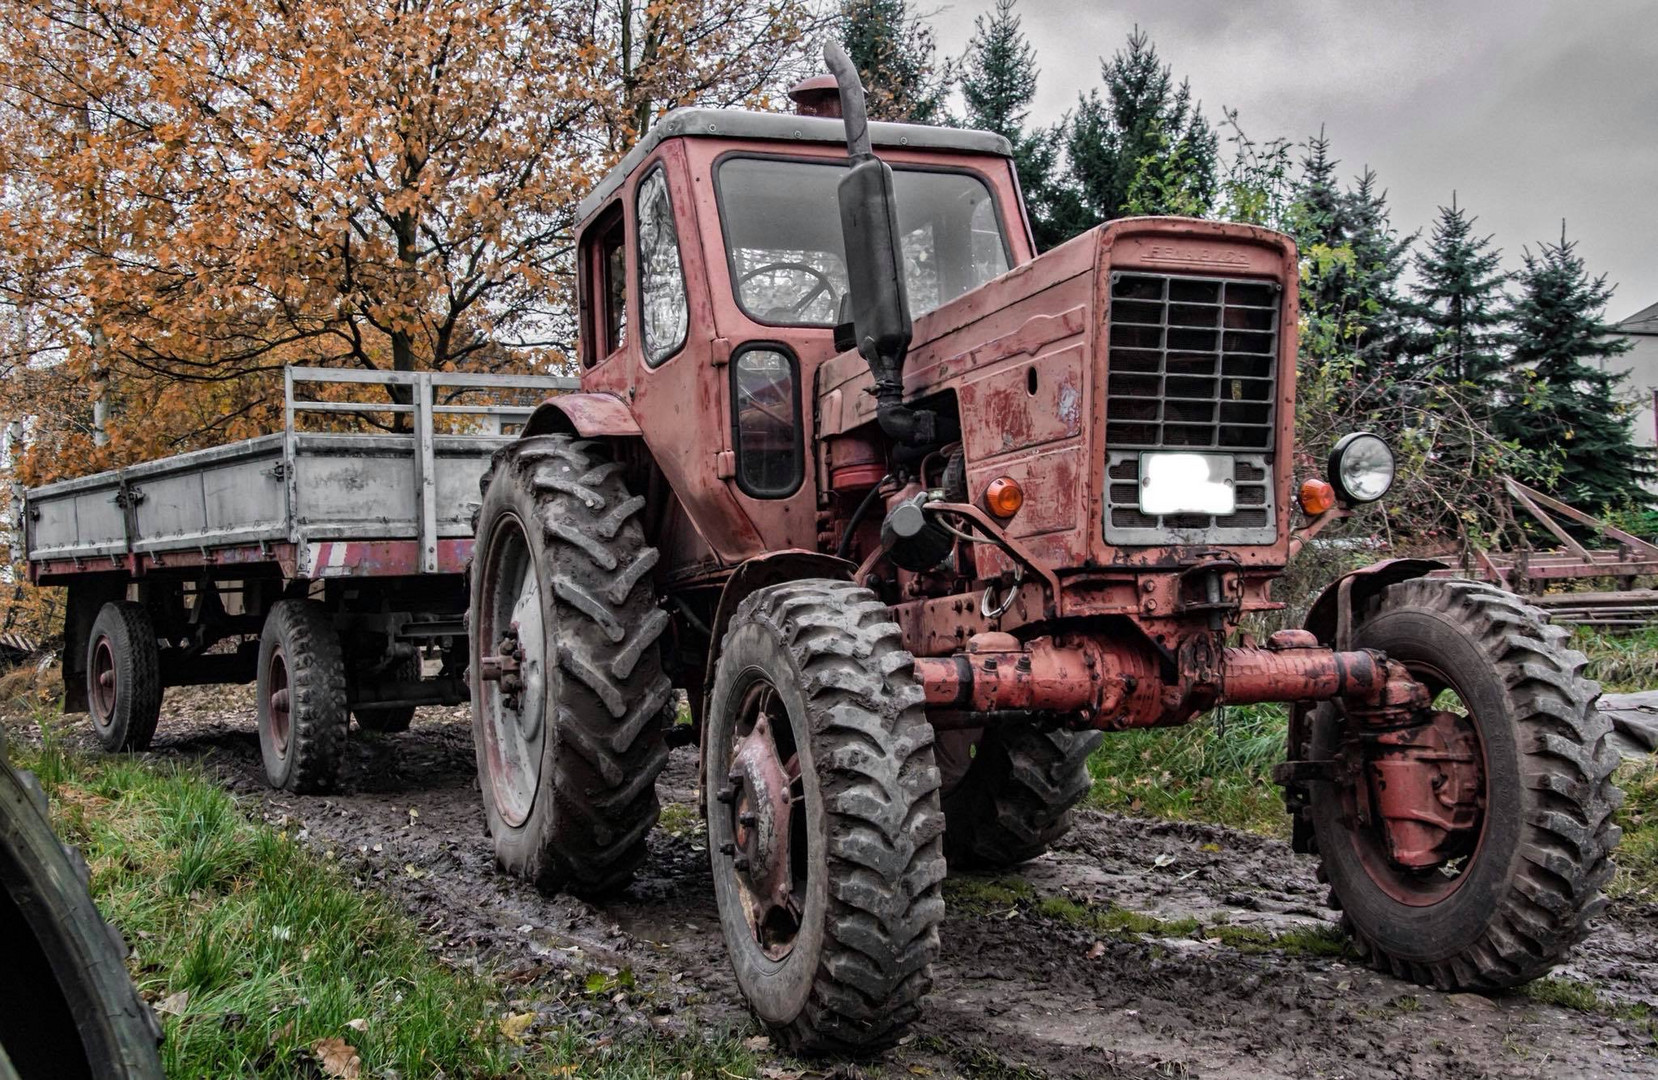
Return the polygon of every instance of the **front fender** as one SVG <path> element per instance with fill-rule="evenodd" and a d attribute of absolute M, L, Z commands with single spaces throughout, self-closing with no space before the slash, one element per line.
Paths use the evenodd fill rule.
<path fill-rule="evenodd" d="M 574 393 L 552 396 L 537 407 L 525 424 L 523 436 L 563 433 L 574 434 L 586 438 L 613 436 L 640 436 L 641 430 L 628 405 L 619 398 L 605 393 Z"/>
<path fill-rule="evenodd" d="M 1445 564 L 1432 560 L 1402 558 L 1381 561 L 1343 575 L 1324 588 L 1310 608 L 1305 623 L 1306 629 L 1312 632 L 1322 644 L 1345 648 L 1342 640 L 1351 628 L 1342 626 L 1344 615 L 1342 600 L 1343 585 L 1347 584 L 1347 600 L 1345 616 L 1362 608 L 1367 600 L 1391 585 L 1445 570 Z"/>

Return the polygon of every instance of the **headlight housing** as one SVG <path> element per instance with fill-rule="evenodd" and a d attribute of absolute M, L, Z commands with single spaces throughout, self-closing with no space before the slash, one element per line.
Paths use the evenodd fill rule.
<path fill-rule="evenodd" d="M 1382 498 L 1392 486 L 1395 474 L 1395 460 L 1392 451 L 1381 437 L 1369 432 L 1355 432 L 1344 436 L 1332 448 L 1328 461 L 1328 476 L 1340 499 L 1347 504 L 1369 503 Z"/>

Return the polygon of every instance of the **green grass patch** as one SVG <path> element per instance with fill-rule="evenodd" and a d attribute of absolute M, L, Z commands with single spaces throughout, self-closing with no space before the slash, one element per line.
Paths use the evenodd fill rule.
<path fill-rule="evenodd" d="M 1194 918 L 1163 920 L 1151 915 L 1111 905 L 1101 906 L 1079 902 L 1067 897 L 1052 896 L 1042 898 L 1035 907 L 1040 915 L 1104 936 L 1131 937 L 1151 936 L 1160 937 L 1191 937 L 1200 930 L 1201 924 Z"/>
<path fill-rule="evenodd" d="M 1287 717 L 1282 705 L 1231 707 L 1205 716 L 1184 727 L 1109 733 L 1088 763 L 1094 782 L 1087 804 L 1100 809 L 1161 818 L 1204 821 L 1274 836 L 1287 836 L 1289 824 L 1279 788 L 1270 780 L 1271 767 L 1284 757 Z"/>
<path fill-rule="evenodd" d="M 1583 652 L 1588 660 L 1587 675 L 1600 682 L 1606 692 L 1633 692 L 1658 688 L 1658 628 L 1644 628 L 1628 633 L 1609 633 L 1587 627 L 1572 627 L 1570 646 Z"/>
<path fill-rule="evenodd" d="M 735 1038 L 667 1040 L 647 1033 L 609 1038 L 557 1024 L 535 1000 L 507 1002 L 486 977 L 455 968 L 438 956 L 414 924 L 377 893 L 358 889 L 333 861 L 280 832 L 249 820 L 235 801 L 196 767 L 147 765 L 129 758 L 68 756 L 49 738 L 43 748 L 10 747 L 16 765 L 37 771 L 51 796 L 54 822 L 63 839 L 80 847 L 90 864 L 92 893 L 106 915 L 136 947 L 128 963 L 145 998 L 169 1003 L 162 1057 L 169 1077 L 319 1076 L 312 1048 L 323 1039 L 345 1039 L 360 1055 L 362 1076 L 469 1077 L 520 1074 L 613 1077 L 754 1075 L 754 1061 Z M 633 986 L 632 974 L 625 972 L 580 987 L 596 994 Z"/>
<path fill-rule="evenodd" d="M 1036 892 L 1029 882 L 1017 877 L 998 877 L 992 878 L 962 875 L 948 877 L 943 884 L 948 910 L 966 915 L 981 915 L 996 911 L 1007 911 L 1033 899 Z"/>

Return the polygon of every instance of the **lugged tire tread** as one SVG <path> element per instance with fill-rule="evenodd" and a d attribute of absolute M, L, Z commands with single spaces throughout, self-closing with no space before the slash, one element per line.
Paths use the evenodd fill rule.
<path fill-rule="evenodd" d="M 624 888 L 646 856 L 645 839 L 661 812 L 654 784 L 668 758 L 661 720 L 673 694 L 656 645 L 669 620 L 657 605 L 649 574 L 659 559 L 656 549 L 647 545 L 637 516 L 646 501 L 627 490 L 624 464 L 611 460 L 606 444 L 553 433 L 525 438 L 497 453 L 482 484 L 484 495 L 497 483 L 517 484 L 531 501 L 546 544 L 544 572 L 557 603 L 557 630 L 550 626 L 548 644 L 555 649 L 558 695 L 549 716 L 552 757 L 537 800 L 552 799 L 553 812 L 531 850 L 520 856 L 497 855 L 504 869 L 529 880 L 545 891 L 597 896 Z"/>
<path fill-rule="evenodd" d="M 1386 954 L 1345 913 L 1341 921 L 1362 954 L 1377 969 L 1442 989 L 1490 991 L 1510 988 L 1544 975 L 1571 946 L 1583 939 L 1606 899 L 1599 893 L 1614 872 L 1611 857 L 1621 833 L 1611 816 L 1623 796 L 1611 780 L 1619 759 L 1606 745 L 1611 720 L 1593 706 L 1600 686 L 1582 676 L 1587 660 L 1581 652 L 1561 647 L 1567 632 L 1548 623 L 1546 613 L 1484 583 L 1419 578 L 1389 587 L 1375 603 L 1435 611 L 1449 620 L 1461 622 L 1510 689 L 1522 731 L 1518 734 L 1527 791 L 1549 793 L 1524 823 L 1517 870 L 1484 934 L 1459 954 L 1440 961 L 1408 964 Z"/>
<path fill-rule="evenodd" d="M 940 778 L 932 759 L 933 733 L 923 714 L 921 690 L 912 675 L 913 661 L 887 608 L 868 590 L 844 581 L 810 580 L 763 588 L 743 601 L 731 625 L 752 621 L 769 623 L 801 670 L 827 824 L 826 850 L 830 885 L 823 951 L 804 1010 L 789 1024 L 772 1027 L 782 1044 L 794 1053 L 864 1056 L 892 1046 L 918 1015 L 920 1002 L 931 987 L 931 966 L 939 952 L 938 928 L 944 914 L 943 814 L 938 801 Z"/>
<path fill-rule="evenodd" d="M 1100 731 L 1041 730 L 1033 727 L 1010 727 L 988 730 L 964 778 L 943 802 L 948 824 L 944 847 L 951 866 L 960 869 L 1003 869 L 1038 857 L 1071 828 L 1071 810 L 1089 792 L 1092 781 L 1086 762 L 1104 736 Z"/>
<path fill-rule="evenodd" d="M 337 786 L 348 733 L 349 719 L 344 652 L 328 611 L 313 600 L 290 599 L 276 602 L 267 616 L 267 628 L 281 639 L 289 681 L 290 708 L 289 754 L 292 759 L 285 789 L 302 794 L 327 793 Z"/>

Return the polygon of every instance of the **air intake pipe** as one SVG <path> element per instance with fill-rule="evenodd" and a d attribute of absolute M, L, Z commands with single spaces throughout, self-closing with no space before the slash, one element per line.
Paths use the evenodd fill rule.
<path fill-rule="evenodd" d="M 901 444 L 920 445 L 936 441 L 936 417 L 932 412 L 912 409 L 902 403 L 902 368 L 913 334 L 902 264 L 902 253 L 892 170 L 872 153 L 864 90 L 854 65 L 840 46 L 832 40 L 824 44 L 824 57 L 837 82 L 851 166 L 837 188 L 849 285 L 848 306 L 856 347 L 873 371 L 878 423 L 888 437 Z"/>

